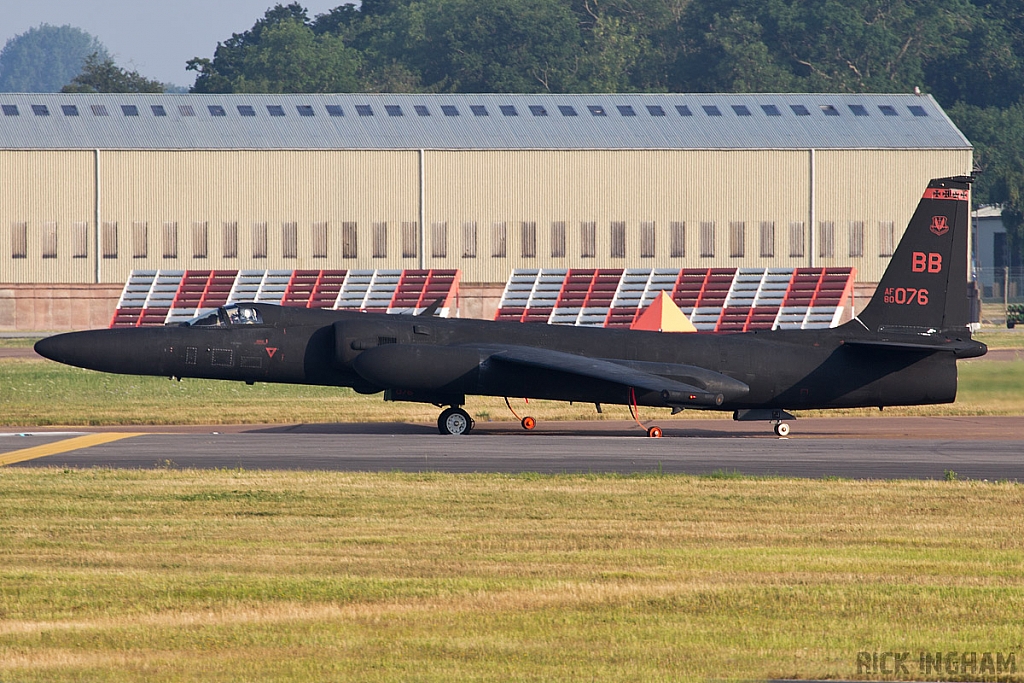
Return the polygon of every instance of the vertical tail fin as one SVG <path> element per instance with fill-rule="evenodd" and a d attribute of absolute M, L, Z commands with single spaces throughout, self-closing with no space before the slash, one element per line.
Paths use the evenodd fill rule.
<path fill-rule="evenodd" d="M 969 235 L 969 188 L 973 178 L 959 176 L 931 180 L 871 300 L 857 319 L 871 330 L 878 331 L 885 327 L 927 329 L 960 329 L 970 324 L 967 282 L 967 251 Z"/>

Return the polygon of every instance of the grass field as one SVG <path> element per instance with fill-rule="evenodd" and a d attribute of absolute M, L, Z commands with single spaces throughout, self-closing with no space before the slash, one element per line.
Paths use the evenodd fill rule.
<path fill-rule="evenodd" d="M 362 396 L 346 389 L 256 383 L 250 387 L 243 383 L 188 379 L 176 382 L 163 378 L 103 374 L 36 360 L 0 359 L 0 424 L 17 426 L 82 425 L 289 423 L 378 421 L 434 422 L 439 412 L 433 405 L 383 402 L 381 395 Z M 1024 361 L 995 362 L 974 360 L 959 363 L 960 387 L 956 404 L 886 410 L 884 415 L 1024 415 Z M 627 407 L 605 405 L 603 415 L 597 415 L 592 404 L 569 404 L 550 401 L 530 401 L 528 413 L 541 420 L 630 419 Z M 470 397 L 467 408 L 478 421 L 515 419 L 500 398 Z M 729 414 L 687 410 L 673 418 L 666 409 L 642 409 L 643 416 L 660 420 L 717 417 L 727 418 Z M 824 411 L 809 414 L 853 414 L 878 415 L 877 409 Z M 527 413 L 526 406 L 521 399 L 513 404 L 520 416 Z"/>
<path fill-rule="evenodd" d="M 909 651 L 909 679 L 951 678 L 917 671 L 918 652 L 1014 652 L 1021 667 L 1024 551 L 1024 487 L 1014 484 L 970 482 L 865 482 L 658 476 L 534 476 L 74 470 L 5 468 L 0 474 L 0 680 L 575 680 L 675 680 L 816 677 L 855 678 L 858 651 Z"/>

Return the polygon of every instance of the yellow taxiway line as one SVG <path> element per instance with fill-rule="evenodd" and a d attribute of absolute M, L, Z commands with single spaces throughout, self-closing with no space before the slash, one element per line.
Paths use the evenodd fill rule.
<path fill-rule="evenodd" d="M 0 467 L 20 462 L 103 444 L 131 437 L 142 435 L 138 433 L 104 432 L 88 434 L 81 436 L 60 440 L 55 442 L 18 450 L 0 453 Z"/>

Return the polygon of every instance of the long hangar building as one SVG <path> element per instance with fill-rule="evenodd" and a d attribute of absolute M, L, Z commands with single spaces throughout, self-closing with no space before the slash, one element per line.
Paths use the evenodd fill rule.
<path fill-rule="evenodd" d="M 462 316 L 492 317 L 502 285 L 516 268 L 642 268 L 854 266 L 859 284 L 877 283 L 929 178 L 972 171 L 972 146 L 930 96 L 799 94 L 393 95 L 228 95 L 0 94 L 0 329 L 64 329 L 106 325 L 128 274 L 137 269 L 461 269 Z"/>

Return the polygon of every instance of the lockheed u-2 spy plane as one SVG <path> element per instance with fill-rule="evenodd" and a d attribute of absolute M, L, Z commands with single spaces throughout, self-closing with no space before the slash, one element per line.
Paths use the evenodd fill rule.
<path fill-rule="evenodd" d="M 988 348 L 971 338 L 967 289 L 968 176 L 931 180 L 869 305 L 852 321 L 832 329 L 759 331 L 730 334 L 683 334 L 484 321 L 293 308 L 257 303 L 230 304 L 182 326 L 99 330 L 62 334 L 39 341 L 34 348 L 39 354 L 59 362 L 111 373 L 338 386 L 369 394 L 383 392 L 385 400 L 424 402 L 443 407 L 437 425 L 442 434 L 467 434 L 474 425 L 464 406 L 467 394 L 625 405 L 732 411 L 736 420 L 770 420 L 781 437 L 789 433 L 790 410 L 952 403 L 957 389 L 956 359 L 982 356 Z M 649 427 L 649 436 L 662 436 L 659 427 Z M 532 428 L 533 418 L 525 417 L 522 426 Z"/>

